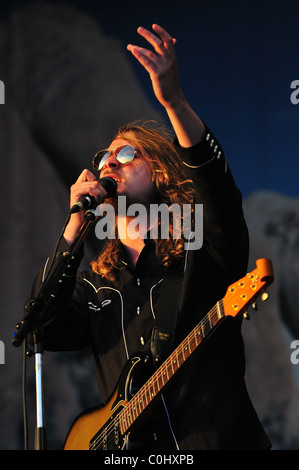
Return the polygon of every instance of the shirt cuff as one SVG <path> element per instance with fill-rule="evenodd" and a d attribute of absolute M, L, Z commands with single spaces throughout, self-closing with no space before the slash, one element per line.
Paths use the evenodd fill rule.
<path fill-rule="evenodd" d="M 187 167 L 197 169 L 214 161 L 215 160 L 225 161 L 225 158 L 223 150 L 219 142 L 209 128 L 206 126 L 205 132 L 200 142 L 191 147 L 187 148 L 181 147 L 178 142 L 177 138 L 175 138 L 174 144 L 177 148 L 179 154 L 183 162 Z M 225 163 L 225 169 L 226 167 L 226 161 Z"/>

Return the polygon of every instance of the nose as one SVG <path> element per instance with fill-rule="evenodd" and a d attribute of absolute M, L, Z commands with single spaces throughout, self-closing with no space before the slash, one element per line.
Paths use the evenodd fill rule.
<path fill-rule="evenodd" d="M 104 164 L 101 171 L 106 168 L 116 168 L 120 166 L 120 164 L 118 160 L 116 158 L 114 153 L 111 153 L 107 160 Z"/>

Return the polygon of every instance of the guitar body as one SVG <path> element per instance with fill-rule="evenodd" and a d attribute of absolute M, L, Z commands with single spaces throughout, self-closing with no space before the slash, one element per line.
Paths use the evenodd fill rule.
<path fill-rule="evenodd" d="M 120 433 L 116 423 L 115 418 L 126 405 L 133 394 L 133 383 L 134 371 L 138 370 L 146 360 L 137 355 L 126 363 L 119 380 L 117 387 L 108 401 L 102 405 L 90 409 L 83 413 L 76 419 L 71 428 L 66 439 L 64 447 L 65 450 L 87 450 L 91 449 L 95 446 L 100 450 L 118 450 L 126 448 L 128 441 L 128 435 L 122 436 Z"/>
<path fill-rule="evenodd" d="M 116 389 L 113 395 L 107 404 L 92 408 L 81 414 L 74 422 L 67 436 L 64 446 L 64 450 L 89 450 L 91 439 L 98 433 L 99 429 L 102 429 L 102 424 L 110 421 L 111 411 L 114 407 L 114 404 L 118 396 L 118 389 Z M 123 405 L 120 403 L 115 406 L 116 413 L 118 408 Z M 117 445 L 111 449 L 118 449 L 123 448 Z M 124 445 L 123 441 L 120 445 L 120 446 Z"/>
<path fill-rule="evenodd" d="M 167 418 L 164 407 L 159 400 L 155 404 L 155 411 L 150 408 L 136 421 L 129 431 L 123 434 L 120 431 L 119 418 L 120 414 L 127 405 L 129 401 L 152 373 L 154 368 L 151 361 L 148 356 L 138 355 L 134 355 L 126 364 L 122 372 L 117 386 L 109 400 L 103 404 L 92 408 L 79 415 L 73 424 L 66 438 L 64 446 L 64 450 L 114 450 L 154 448 L 162 444 L 157 442 L 157 435 L 163 437 L 163 445 L 167 445 L 170 448 L 175 448 L 174 440 L 170 431 Z M 143 438 L 143 442 L 137 441 L 140 434 Z"/>

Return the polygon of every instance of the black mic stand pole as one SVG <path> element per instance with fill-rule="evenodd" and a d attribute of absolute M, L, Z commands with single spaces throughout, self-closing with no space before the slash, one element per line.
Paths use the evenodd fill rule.
<path fill-rule="evenodd" d="M 43 350 L 40 335 L 40 330 L 38 326 L 39 321 L 38 316 L 41 316 L 43 311 L 63 286 L 63 279 L 70 260 L 79 250 L 89 230 L 97 218 L 95 209 L 91 209 L 85 212 L 85 221 L 80 229 L 76 238 L 71 246 L 69 251 L 62 253 L 57 253 L 55 257 L 59 257 L 59 261 L 56 268 L 48 273 L 46 280 L 42 285 L 36 298 L 29 300 L 25 305 L 25 310 L 27 314 L 23 320 L 16 325 L 16 329 L 12 341 L 13 346 L 18 347 L 22 344 L 27 335 L 31 333 L 33 338 L 33 350 L 35 358 L 36 407 L 35 450 L 46 450 L 46 429 L 44 425 L 43 388 L 42 361 Z M 69 219 L 69 216 L 63 228 L 62 235 Z"/>

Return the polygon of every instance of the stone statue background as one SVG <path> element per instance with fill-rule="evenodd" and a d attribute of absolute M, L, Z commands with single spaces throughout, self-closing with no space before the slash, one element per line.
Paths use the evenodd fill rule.
<path fill-rule="evenodd" d="M 22 387 L 22 348 L 13 348 L 10 343 L 16 324 L 23 316 L 23 307 L 35 274 L 55 244 L 67 214 L 69 187 L 83 168 L 88 167 L 93 154 L 100 148 L 104 148 L 116 129 L 123 123 L 142 118 L 163 121 L 164 115 L 151 105 L 141 88 L 119 41 L 105 36 L 90 16 L 62 4 L 36 2 L 16 10 L 2 21 L 0 32 L 0 78 L 5 84 L 5 105 L 0 106 L 0 121 L 1 197 L 6 206 L 2 208 L 1 249 L 1 296 L 0 339 L 5 343 L 5 364 L 0 365 L 0 449 L 23 449 Z M 298 201 L 276 193 L 265 191 L 252 194 L 243 203 L 251 235 L 251 256 L 249 270 L 254 269 L 257 257 L 270 257 L 274 265 L 276 280 L 269 290 L 270 297 L 243 327 L 247 354 L 247 382 L 254 404 L 275 448 L 299 449 L 298 376 L 297 368 L 290 361 L 290 342 L 299 337 L 299 325 L 296 305 L 298 272 L 298 226 L 299 220 Z M 43 358 L 46 422 L 49 449 L 59 449 L 74 418 L 83 410 L 97 403 L 99 399 L 93 372 L 93 364 L 88 350 L 77 353 L 45 353 Z M 33 357 L 27 362 L 27 395 L 30 441 L 30 448 L 33 448 L 33 433 L 35 425 L 35 399 Z M 90 259 L 91 250 L 87 249 L 84 264 Z"/>

